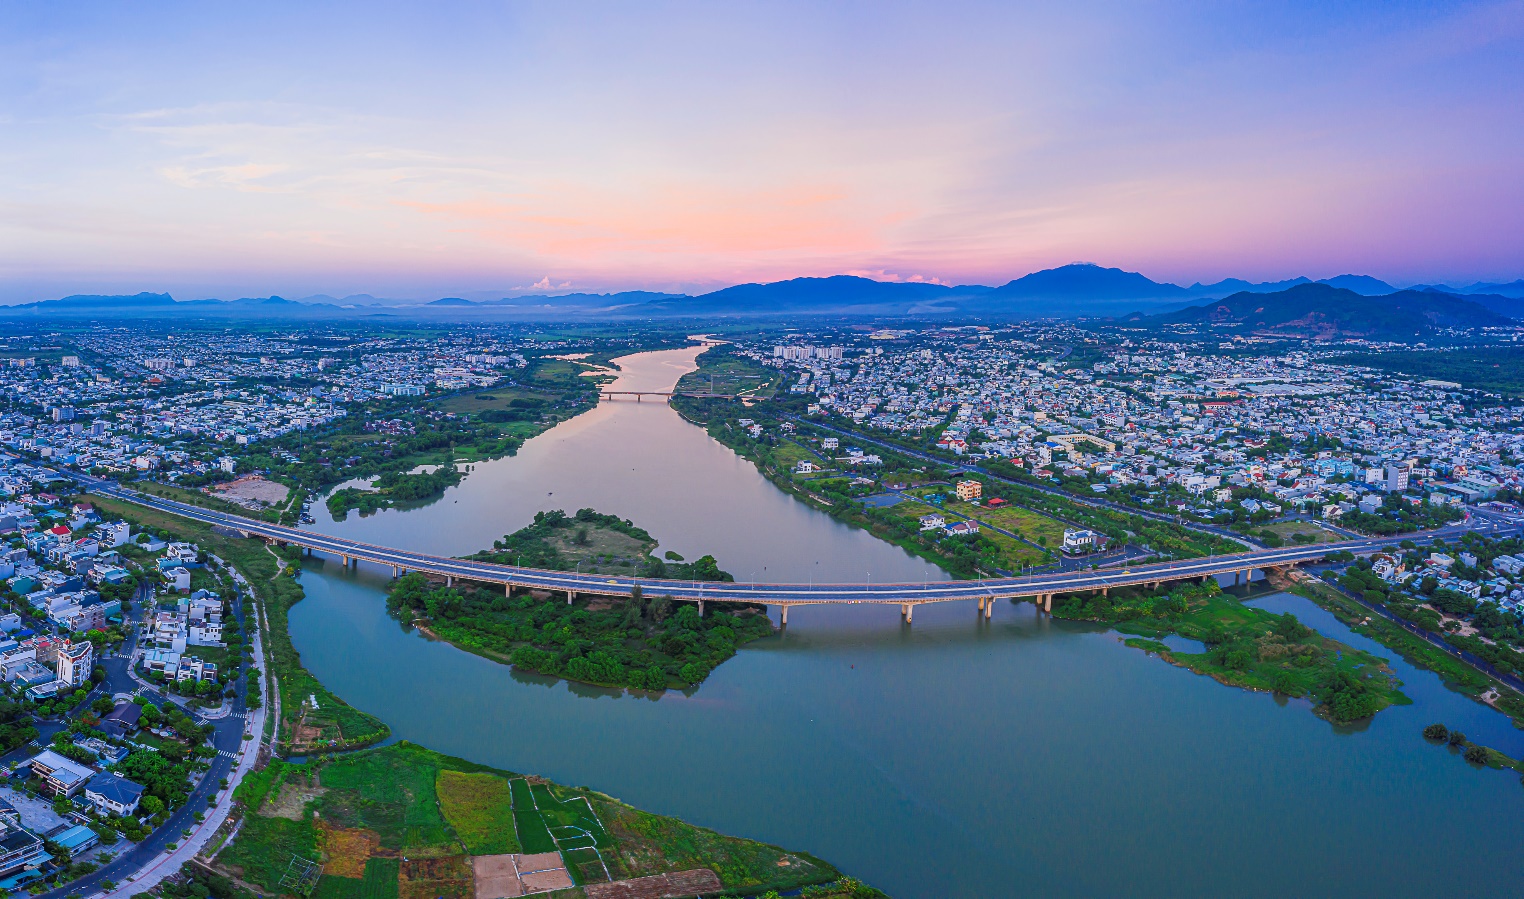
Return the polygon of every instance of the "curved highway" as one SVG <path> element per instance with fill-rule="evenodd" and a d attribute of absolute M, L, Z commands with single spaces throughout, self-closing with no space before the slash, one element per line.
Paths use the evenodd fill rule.
<path fill-rule="evenodd" d="M 1364 555 L 1392 547 L 1415 535 L 1360 539 L 1165 562 L 1108 570 L 1061 572 L 1021 577 L 923 583 L 846 584 L 724 583 L 561 572 L 444 557 L 359 542 L 206 509 L 129 490 L 108 481 L 79 477 L 92 492 L 273 541 L 295 545 L 342 558 L 347 565 L 361 561 L 392 567 L 395 574 L 414 571 L 478 582 L 574 593 L 630 595 L 637 586 L 645 595 L 665 595 L 679 600 L 770 604 L 783 606 L 824 603 L 877 603 L 911 605 L 921 603 L 972 599 L 1037 597 L 1235 573 L 1315 561 L 1338 549 Z M 1470 528 L 1456 525 L 1425 536 L 1458 536 Z"/>

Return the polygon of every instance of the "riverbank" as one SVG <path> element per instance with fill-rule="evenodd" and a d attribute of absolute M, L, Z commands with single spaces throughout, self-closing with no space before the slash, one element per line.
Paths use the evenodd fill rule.
<path fill-rule="evenodd" d="M 481 765 L 405 742 L 298 767 L 277 762 L 247 781 L 239 797 L 245 801 L 245 820 L 236 840 L 216 857 L 217 866 L 230 875 L 275 894 L 298 892 L 327 897 L 363 896 L 420 899 L 436 896 L 509 895 L 548 889 L 578 889 L 590 899 L 628 895 L 753 894 L 831 884 L 829 895 L 867 899 L 885 894 L 843 882 L 834 866 L 807 854 L 728 836 L 669 817 L 649 814 L 604 794 Z"/>
<path fill-rule="evenodd" d="M 673 818 L 651 815 L 590 790 L 576 790 L 454 759 L 409 743 L 364 750 L 389 736 L 390 728 L 379 719 L 351 707 L 306 671 L 289 639 L 287 612 L 305 596 L 296 577 L 301 557 L 296 549 L 276 550 L 255 539 L 227 537 L 197 523 L 96 495 L 92 501 L 114 516 L 194 542 L 234 565 L 255 592 L 267 623 L 264 634 L 280 695 L 270 711 L 285 710 L 273 736 L 289 754 L 326 753 L 311 766 L 288 766 L 277 758 L 240 791 L 245 813 L 236 838 L 217 859 L 228 875 L 274 893 L 290 893 L 293 860 L 310 860 L 314 885 L 327 877 L 336 897 L 379 888 L 377 895 L 421 899 L 436 895 L 472 895 L 471 852 L 473 848 L 553 854 L 570 886 L 644 877 L 672 877 L 703 868 L 710 879 L 695 880 L 705 892 L 715 888 L 749 893 L 839 883 L 839 871 L 813 856 L 724 835 Z M 481 800 L 480 782 L 457 783 L 443 794 L 434 791 L 435 776 L 448 772 L 492 776 L 514 783 L 496 806 Z M 884 895 L 850 880 L 824 895 L 856 898 Z M 422 858 L 420 869 L 399 865 L 394 879 L 387 878 L 403 851 Z M 590 811 L 595 827 L 578 815 L 578 805 Z M 530 792 L 527 806 L 517 801 L 524 789 Z"/>
<path fill-rule="evenodd" d="M 390 585 L 387 610 L 397 620 L 469 652 L 528 671 L 595 685 L 654 691 L 698 685 L 743 644 L 774 633 L 764 608 L 719 608 L 702 616 L 694 603 L 674 603 L 670 597 L 636 595 L 627 599 L 598 596 L 570 597 L 564 604 L 542 590 L 503 594 L 478 587 L 450 587 L 411 573 Z M 573 517 L 559 511 L 537 513 L 534 523 L 495 542 L 494 549 L 470 557 L 477 560 L 558 570 L 711 581 L 733 581 L 709 555 L 689 563 L 673 552 L 666 561 L 652 555 L 658 541 L 630 521 L 582 508 Z"/>
<path fill-rule="evenodd" d="M 1107 624 L 1132 637 L 1125 643 L 1230 686 L 1310 700 L 1318 714 L 1340 724 L 1370 718 L 1388 706 L 1410 704 L 1384 660 L 1315 633 L 1289 614 L 1277 616 L 1245 605 L 1210 580 L 1201 585 L 1177 585 L 1166 593 L 1121 589 L 1109 595 L 1070 595 L 1055 599 L 1054 617 Z M 1194 653 L 1171 647 L 1160 639 L 1172 635 L 1201 643 L 1204 651 Z"/>
<path fill-rule="evenodd" d="M 304 667 L 288 636 L 288 611 L 305 596 L 296 576 L 301 553 L 295 548 L 273 550 L 259 540 L 226 536 L 203 524 L 92 493 L 92 502 L 110 515 L 130 522 L 136 530 L 144 526 L 168 532 L 230 562 L 243 575 L 259 602 L 270 667 L 278 685 L 280 715 L 275 724 L 274 746 L 286 753 L 345 750 L 366 746 L 385 740 L 391 731 L 380 719 L 354 709 L 326 689 Z"/>

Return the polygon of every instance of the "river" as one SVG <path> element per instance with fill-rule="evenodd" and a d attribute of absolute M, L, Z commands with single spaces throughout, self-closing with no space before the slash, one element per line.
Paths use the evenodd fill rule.
<path fill-rule="evenodd" d="M 634 695 L 528 676 L 403 630 L 383 612 L 384 572 L 318 566 L 302 575 L 308 598 L 291 611 L 292 637 L 311 671 L 348 701 L 387 720 L 398 736 L 477 761 L 600 789 L 643 808 L 819 855 L 903 899 L 1016 896 L 1209 896 L 1514 894 L 1521 889 L 1515 850 L 1524 834 L 1524 794 L 1514 773 L 1479 770 L 1418 735 L 1424 725 L 1440 720 L 1514 755 L 1524 752 L 1524 737 L 1504 719 L 1348 630 L 1303 598 L 1281 595 L 1255 600 L 1265 608 L 1293 611 L 1322 632 L 1389 658 L 1415 704 L 1386 710 L 1365 726 L 1339 729 L 1312 715 L 1304 703 L 1231 689 L 1121 645 L 1115 633 L 1038 616 L 1030 604 L 1000 603 L 987 624 L 969 602 L 922 606 L 911 628 L 890 607 L 795 608 L 786 634 L 748 645 L 692 694 Z M 608 403 L 527 443 L 517 457 L 481 465 L 440 503 L 317 527 L 326 531 L 434 551 L 467 552 L 528 521 L 535 509 L 588 506 L 627 515 L 684 555 L 708 551 L 742 580 L 756 567 L 758 579 L 857 579 L 859 570 L 902 582 L 937 576 L 922 563 L 782 496 L 743 462 L 660 404 Z M 621 359 L 629 383 L 670 384 L 693 359 L 690 350 Z"/>

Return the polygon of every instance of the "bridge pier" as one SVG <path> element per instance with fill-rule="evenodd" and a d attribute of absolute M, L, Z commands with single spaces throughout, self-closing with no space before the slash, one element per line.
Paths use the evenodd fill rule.
<path fill-rule="evenodd" d="M 568 590 L 567 593 L 567 604 L 572 605 L 574 600 L 576 596 L 576 591 Z"/>
<path fill-rule="evenodd" d="M 789 605 L 785 604 L 780 606 L 781 614 L 781 626 L 787 627 L 788 619 Z"/>
<path fill-rule="evenodd" d="M 986 597 L 982 596 L 978 598 L 978 609 L 980 613 L 984 612 L 986 608 Z"/>
<path fill-rule="evenodd" d="M 993 608 L 995 604 L 995 597 L 992 596 L 987 598 L 987 600 L 984 605 L 984 616 L 987 621 L 992 617 Z"/>
<path fill-rule="evenodd" d="M 902 606 L 902 614 L 904 622 L 908 624 L 912 622 L 913 614 L 913 603 L 904 603 Z"/>
<path fill-rule="evenodd" d="M 513 585 L 510 583 L 505 583 L 505 597 L 511 597 L 512 593 Z"/>
<path fill-rule="evenodd" d="M 1053 593 L 1049 593 L 1042 596 L 1043 604 L 1043 610 L 1046 612 L 1051 612 Z"/>
<path fill-rule="evenodd" d="M 401 570 L 399 566 L 393 565 L 393 579 L 398 579 L 401 575 Z"/>
<path fill-rule="evenodd" d="M 453 576 L 447 575 L 446 578 L 446 584 L 447 588 L 449 587 L 453 587 Z"/>

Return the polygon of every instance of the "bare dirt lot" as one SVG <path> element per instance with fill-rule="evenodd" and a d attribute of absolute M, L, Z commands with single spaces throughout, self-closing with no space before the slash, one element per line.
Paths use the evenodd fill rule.
<path fill-rule="evenodd" d="M 249 475 L 213 488 L 215 493 L 228 501 L 253 509 L 259 509 L 272 505 L 282 504 L 287 500 L 290 491 L 286 486 L 266 479 L 257 475 Z"/>
<path fill-rule="evenodd" d="M 558 852 L 528 855 L 508 854 L 475 857 L 471 860 L 475 883 L 475 899 L 510 899 L 529 894 L 569 888 L 574 885 Z"/>
<path fill-rule="evenodd" d="M 588 899 L 668 899 L 719 892 L 722 888 L 721 882 L 712 870 L 704 868 L 638 878 L 610 883 L 588 885 L 584 889 Z"/>
<path fill-rule="evenodd" d="M 293 777 L 281 786 L 280 790 L 275 797 L 261 808 L 258 813 L 264 816 L 286 818 L 292 820 L 300 820 L 303 816 L 306 804 L 326 793 L 324 788 L 308 782 L 304 779 Z"/>

